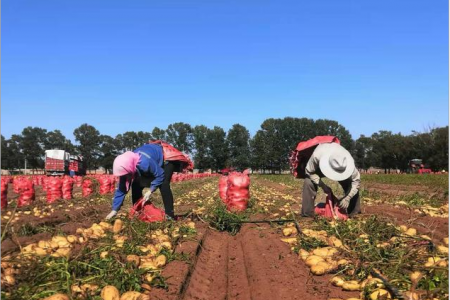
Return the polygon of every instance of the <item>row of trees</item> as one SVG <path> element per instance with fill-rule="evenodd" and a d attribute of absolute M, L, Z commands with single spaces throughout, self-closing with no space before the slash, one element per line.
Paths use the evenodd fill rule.
<path fill-rule="evenodd" d="M 435 170 L 448 169 L 448 127 L 436 128 L 424 133 L 414 132 L 410 135 L 393 134 L 389 131 L 380 131 L 369 137 L 362 136 L 354 141 L 347 129 L 336 121 L 322 119 L 294 118 L 287 117 L 282 119 L 266 119 L 253 137 L 243 125 L 236 124 L 227 132 L 217 126 L 210 128 L 203 125 L 194 126 L 180 122 L 171 124 L 165 129 L 156 127 L 150 132 L 139 131 L 133 132 L 129 131 L 114 137 L 102 134 L 93 126 L 84 124 L 74 130 L 76 146 L 58 130 L 50 131 L 37 127 L 27 127 L 19 134 L 13 135 L 8 139 L 1 135 L 1 159 L 2 169 L 23 169 L 25 160 L 30 168 L 38 169 L 44 167 L 44 149 L 63 149 L 71 153 L 80 154 L 84 157 L 89 169 L 101 167 L 111 169 L 115 157 L 125 151 L 134 149 L 153 139 L 165 140 L 193 157 L 196 168 L 203 170 L 208 169 L 219 170 L 225 167 L 234 167 L 238 169 L 251 168 L 275 172 L 288 169 L 288 156 L 299 141 L 306 140 L 318 135 L 333 135 L 339 138 L 343 146 L 352 152 L 359 168 L 367 169 L 371 167 L 406 170 L 410 159 L 421 158 Z"/>

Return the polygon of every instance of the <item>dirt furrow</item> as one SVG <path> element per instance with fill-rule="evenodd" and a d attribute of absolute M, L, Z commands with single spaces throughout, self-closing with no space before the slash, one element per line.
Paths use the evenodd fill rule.
<path fill-rule="evenodd" d="M 229 257 L 228 258 L 228 287 L 227 298 L 230 299 L 243 300 L 247 300 L 252 299 L 249 284 L 248 278 L 248 274 L 247 270 L 245 266 L 245 255 L 243 249 L 243 240 L 239 237 L 229 237 L 228 250 Z"/>
<path fill-rule="evenodd" d="M 203 247 L 196 262 L 194 270 L 189 280 L 183 300 L 184 299 L 227 299 L 227 278 L 228 240 L 228 236 L 217 232 L 211 231 L 207 236 L 203 244 Z"/>

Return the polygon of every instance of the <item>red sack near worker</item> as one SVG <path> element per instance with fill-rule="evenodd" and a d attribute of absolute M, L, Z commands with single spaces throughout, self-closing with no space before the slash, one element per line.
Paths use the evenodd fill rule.
<path fill-rule="evenodd" d="M 332 136 L 317 136 L 312 139 L 303 142 L 299 142 L 295 150 L 291 152 L 289 159 L 290 163 L 290 169 L 292 174 L 297 178 L 304 178 L 304 168 L 305 170 L 307 160 L 301 158 L 309 158 L 313 152 L 316 147 L 320 144 L 325 143 L 335 143 L 340 144 L 340 140 L 336 137 Z"/>
<path fill-rule="evenodd" d="M 12 179 L 13 189 L 14 193 L 19 194 L 19 190 L 21 186 L 21 182 L 25 179 L 22 177 L 16 177 Z"/>
<path fill-rule="evenodd" d="M 82 183 L 82 195 L 83 197 L 87 197 L 91 195 L 94 192 L 92 179 L 88 178 L 85 178 Z"/>
<path fill-rule="evenodd" d="M 169 144 L 165 142 L 160 140 L 155 140 L 157 141 L 151 141 L 148 143 L 153 144 L 160 144 L 163 148 L 164 161 L 179 161 L 184 163 L 183 167 L 183 171 L 186 170 L 193 170 L 194 165 L 189 156 L 183 153 L 174 147 Z"/>
<path fill-rule="evenodd" d="M 7 199 L 8 181 L 6 180 L 4 180 L 4 178 L 1 178 L 1 208 L 2 210 L 7 208 Z"/>
<path fill-rule="evenodd" d="M 325 203 L 320 203 L 316 205 L 315 210 L 315 214 L 320 215 L 326 218 L 330 218 L 342 220 L 346 220 L 349 218 L 348 214 L 342 211 L 337 205 L 337 200 L 335 196 L 331 193 L 332 194 L 327 194 L 326 201 Z"/>
<path fill-rule="evenodd" d="M 144 203 L 144 198 L 140 198 L 137 203 L 130 209 L 129 216 L 130 219 L 135 218 L 137 218 L 142 221 L 147 222 L 157 222 L 164 221 L 165 219 L 165 212 L 162 210 L 156 207 L 151 203 L 147 202 L 148 203 Z"/>
<path fill-rule="evenodd" d="M 242 211 L 246 209 L 248 204 L 248 201 L 250 197 L 249 188 L 250 182 L 250 178 L 246 172 L 243 173 L 233 172 L 228 175 L 227 198 L 227 209 L 233 211 Z"/>
<path fill-rule="evenodd" d="M 218 183 L 219 187 L 219 195 L 222 201 L 226 204 L 227 202 L 227 197 L 228 181 L 228 177 L 226 176 L 221 176 Z"/>
<path fill-rule="evenodd" d="M 99 191 L 100 195 L 105 195 L 110 193 L 111 189 L 111 181 L 109 176 L 107 174 L 106 176 L 102 176 L 98 178 L 99 184 Z"/>
<path fill-rule="evenodd" d="M 15 184 L 17 183 L 18 187 L 18 191 L 19 195 L 18 202 L 17 206 L 19 207 L 26 206 L 32 204 L 32 201 L 35 200 L 35 193 L 34 186 L 32 180 L 30 180 L 26 178 L 22 178 L 21 180 L 17 181 L 15 179 Z"/>
<path fill-rule="evenodd" d="M 110 177 L 111 181 L 111 187 L 110 191 L 111 193 L 115 193 L 116 187 L 117 189 L 118 178 L 116 176 L 112 176 Z"/>
<path fill-rule="evenodd" d="M 47 179 L 47 203 L 52 203 L 60 199 L 62 199 L 63 195 L 62 190 L 62 182 L 61 178 L 57 177 L 51 177 Z"/>
<path fill-rule="evenodd" d="M 76 187 L 82 187 L 82 185 L 83 177 L 81 176 L 74 176 L 75 183 Z"/>
<path fill-rule="evenodd" d="M 63 199 L 68 200 L 72 199 L 73 197 L 72 193 L 73 189 L 74 181 L 71 177 L 67 176 L 64 176 L 62 182 L 62 193 Z"/>

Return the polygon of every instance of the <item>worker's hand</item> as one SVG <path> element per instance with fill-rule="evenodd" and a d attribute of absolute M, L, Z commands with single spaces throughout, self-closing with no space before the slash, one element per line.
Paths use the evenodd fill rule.
<path fill-rule="evenodd" d="M 148 202 L 150 200 L 152 192 L 150 191 L 146 192 L 143 196 L 144 200 L 144 203 Z"/>
<path fill-rule="evenodd" d="M 104 219 L 108 220 L 112 218 L 117 215 L 117 211 L 113 210 L 106 216 L 106 218 Z"/>
<path fill-rule="evenodd" d="M 341 209 L 347 210 L 348 206 L 349 208 L 350 199 L 347 197 L 342 198 L 339 202 L 339 204 L 338 204 Z"/>

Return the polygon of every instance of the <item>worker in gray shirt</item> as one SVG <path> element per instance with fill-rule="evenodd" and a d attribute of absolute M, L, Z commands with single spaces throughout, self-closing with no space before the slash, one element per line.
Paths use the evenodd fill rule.
<path fill-rule="evenodd" d="M 354 160 L 349 152 L 339 144 L 335 143 L 324 143 L 318 145 L 314 150 L 311 156 L 307 161 L 305 165 L 305 176 L 302 197 L 302 216 L 309 217 L 314 216 L 315 200 L 317 192 L 319 186 L 323 189 L 325 193 L 330 193 L 331 189 L 320 179 L 326 177 L 334 181 L 338 181 L 344 190 L 345 196 L 338 200 L 338 206 L 352 216 L 361 212 L 360 205 L 359 191 L 360 185 L 360 172 L 355 168 Z"/>

